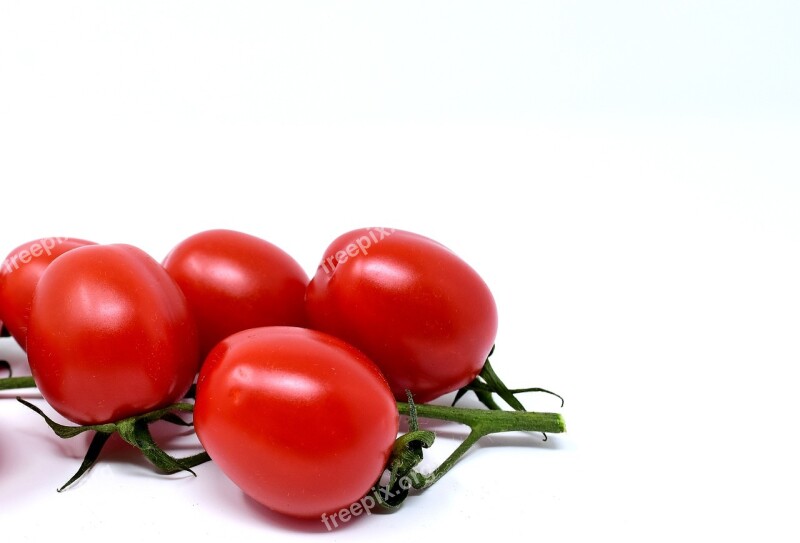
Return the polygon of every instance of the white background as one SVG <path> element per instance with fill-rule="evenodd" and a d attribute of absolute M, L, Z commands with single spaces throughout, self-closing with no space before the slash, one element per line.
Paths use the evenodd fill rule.
<path fill-rule="evenodd" d="M 732 537 L 796 541 L 798 466 L 796 366 L 800 360 L 800 165 L 800 10 L 793 2 L 219 2 L 177 1 L 0 2 L 0 253 L 40 236 L 68 236 L 138 245 L 160 260 L 182 238 L 207 228 L 226 227 L 262 236 L 287 250 L 312 274 L 327 243 L 350 228 L 381 225 L 417 231 L 450 246 L 482 274 L 497 298 L 501 320 L 494 366 L 513 386 L 543 386 L 564 394 L 567 435 L 510 435 L 488 439 L 443 480 L 395 514 L 360 518 L 330 535 L 320 523 L 288 521 L 247 500 L 212 464 L 198 468 L 198 477 L 157 475 L 117 443 L 85 479 L 63 495 L 54 491 L 77 467 L 87 441 L 62 442 L 8 393 L 0 401 L 0 515 L 3 541 L 48 541 L 65 529 L 87 541 L 108 540 L 126 530 L 157 530 L 161 539 L 215 540 L 452 540 L 470 535 L 496 540 L 494 529 L 524 540 L 593 541 L 705 540 Z M 428 462 L 443 458 L 459 429 L 445 426 Z M 24 357 L 5 339 L 0 352 L 24 373 Z M 558 410 L 554 399 L 529 398 L 534 409 Z M 178 445 L 193 450 L 187 436 Z"/>

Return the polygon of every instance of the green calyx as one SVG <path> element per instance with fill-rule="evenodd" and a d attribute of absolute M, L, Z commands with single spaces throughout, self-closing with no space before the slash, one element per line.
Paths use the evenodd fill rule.
<path fill-rule="evenodd" d="M 407 391 L 408 403 L 397 402 L 398 412 L 409 417 L 409 431 L 396 440 L 387 469 L 389 475 L 387 484 L 378 487 L 380 491 L 375 493 L 379 504 L 386 510 L 395 511 L 408 496 L 410 489 L 423 490 L 431 486 L 441 479 L 478 440 L 490 434 L 515 431 L 542 432 L 546 441 L 548 433 L 563 433 L 567 429 L 563 418 L 559 413 L 528 412 L 515 395 L 526 392 L 544 392 L 558 397 L 563 407 L 563 397 L 542 388 L 509 389 L 495 373 L 487 357 L 484 367 L 473 382 L 459 390 L 451 406 L 415 404 L 411 393 Z M 428 475 L 422 474 L 417 468 L 423 458 L 423 451 L 434 443 L 435 433 L 419 429 L 418 418 L 441 420 L 463 424 L 470 428 L 470 433 L 448 457 Z M 476 392 L 478 399 L 490 410 L 455 407 L 455 403 L 469 390 Z M 515 410 L 506 412 L 494 399 L 495 393 Z"/>
<path fill-rule="evenodd" d="M 516 389 L 509 389 L 498 376 L 491 365 L 490 358 L 496 348 L 493 346 L 485 361 L 483 368 L 473 381 L 459 390 L 456 394 L 452 404 L 453 406 L 469 391 L 474 392 L 479 401 L 491 410 L 502 410 L 494 398 L 494 393 L 516 411 L 527 411 L 523 405 L 516 396 L 517 394 L 533 392 L 539 392 L 549 394 L 561 400 L 561 408 L 564 404 L 564 399 L 556 393 L 543 388 L 536 387 Z"/>
<path fill-rule="evenodd" d="M 89 448 L 78 470 L 58 491 L 63 491 L 82 476 L 95 464 L 104 445 L 113 434 L 118 434 L 123 440 L 143 453 L 149 462 L 163 472 L 168 474 L 186 471 L 195 475 L 191 468 L 210 460 L 208 454 L 203 452 L 184 458 L 176 458 L 164 451 L 154 440 L 149 429 L 150 424 L 157 421 L 163 421 L 182 426 L 192 426 L 182 419 L 178 414 L 193 412 L 193 403 L 177 403 L 165 408 L 121 420 L 116 422 L 94 425 L 68 426 L 57 423 L 47 416 L 42 410 L 17 396 L 18 401 L 41 416 L 59 438 L 68 439 L 89 431 L 94 432 Z"/>

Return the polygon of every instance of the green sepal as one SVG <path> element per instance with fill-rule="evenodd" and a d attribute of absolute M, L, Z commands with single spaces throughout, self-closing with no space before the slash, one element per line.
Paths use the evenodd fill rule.
<path fill-rule="evenodd" d="M 496 402 L 493 395 L 497 395 L 513 409 L 517 411 L 527 411 L 523 405 L 516 396 L 518 394 L 532 392 L 539 392 L 553 395 L 561 400 L 561 408 L 564 404 L 564 399 L 559 394 L 543 388 L 535 387 L 516 389 L 509 389 L 494 371 L 489 359 L 495 350 L 493 346 L 481 371 L 472 382 L 458 390 L 451 405 L 453 406 L 469 391 L 473 391 L 480 402 L 491 410 L 503 410 L 501 406 Z"/>
<path fill-rule="evenodd" d="M 140 451 L 151 464 L 164 473 L 169 474 L 185 471 L 195 475 L 191 468 L 210 460 L 208 454 L 203 452 L 183 458 L 177 458 L 167 453 L 155 442 L 149 429 L 151 423 L 161 420 L 174 424 L 192 425 L 179 417 L 176 412 L 190 412 L 194 408 L 190 403 L 178 403 L 168 407 L 121 420 L 116 422 L 96 425 L 68 426 L 55 422 L 36 406 L 18 397 L 17 400 L 41 416 L 59 438 L 68 439 L 88 431 L 95 432 L 85 457 L 77 472 L 58 491 L 62 491 L 75 482 L 95 464 L 103 447 L 112 434 L 116 433 L 126 442 Z"/>
<path fill-rule="evenodd" d="M 61 492 L 78 480 L 88 471 L 93 467 L 96 462 L 103 447 L 111 436 L 111 433 L 96 432 L 91 441 L 86 454 L 79 468 L 73 476 L 63 485 L 56 491 Z"/>
<path fill-rule="evenodd" d="M 44 413 L 41 409 L 29 402 L 17 396 L 17 401 L 21 403 L 41 416 L 58 437 L 64 439 L 68 439 L 76 436 L 88 431 L 94 431 L 109 434 L 116 432 L 116 423 L 110 423 L 98 425 L 68 426 L 57 423 Z"/>
<path fill-rule="evenodd" d="M 171 412 L 165 414 L 160 420 L 176 425 L 184 427 L 192 427 L 194 423 L 184 420 L 176 414 Z"/>

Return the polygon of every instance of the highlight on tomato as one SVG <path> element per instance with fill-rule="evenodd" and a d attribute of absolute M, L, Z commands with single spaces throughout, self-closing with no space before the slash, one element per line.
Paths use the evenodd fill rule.
<path fill-rule="evenodd" d="M 115 421 L 170 405 L 183 397 L 192 384 L 198 368 L 198 342 L 196 328 L 185 298 L 177 285 L 158 262 L 137 247 L 120 245 L 89 245 L 71 250 L 53 261 L 40 278 L 32 303 L 28 335 L 28 355 L 33 377 L 44 399 L 64 417 L 79 424 L 99 424 Z"/>
<path fill-rule="evenodd" d="M 198 437 L 215 464 L 250 497 L 274 511 L 297 517 L 316 517 L 346 508 L 363 498 L 382 475 L 397 435 L 399 416 L 391 391 L 379 370 L 364 354 L 340 339 L 314 330 L 292 327 L 265 327 L 239 332 L 225 339 L 214 348 L 201 368 L 197 386 L 194 422 Z"/>
<path fill-rule="evenodd" d="M 386 228 L 365 228 L 345 233 L 331 243 L 307 289 L 306 308 L 310 326 L 343 339 L 363 352 L 378 365 L 386 377 L 397 400 L 405 401 L 407 388 L 418 403 L 427 402 L 469 384 L 480 372 L 495 340 L 498 323 L 496 303 L 489 289 L 477 272 L 448 248 L 428 238 L 411 232 Z"/>
<path fill-rule="evenodd" d="M 53 260 L 70 250 L 87 245 L 93 245 L 94 242 L 80 239 L 64 237 L 48 237 L 24 243 L 12 250 L 0 265 L 0 323 L 4 323 L 4 328 L 25 351 L 26 347 L 28 323 L 31 306 L 36 286 L 43 273 Z"/>
<path fill-rule="evenodd" d="M 302 326 L 305 322 L 304 298 L 308 277 L 305 271 L 291 256 L 275 245 L 263 239 L 237 231 L 218 229 L 201 232 L 186 239 L 173 248 L 163 262 L 164 267 L 178 284 L 186 297 L 197 324 L 200 337 L 202 359 L 220 341 L 233 333 L 250 328 L 281 325 Z"/>

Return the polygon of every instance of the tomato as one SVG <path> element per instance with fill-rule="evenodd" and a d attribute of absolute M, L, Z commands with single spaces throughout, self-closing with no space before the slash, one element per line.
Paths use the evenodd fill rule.
<path fill-rule="evenodd" d="M 406 400 L 405 389 L 410 390 L 418 402 L 426 402 L 466 385 L 479 373 L 495 340 L 497 329 L 497 308 L 489 288 L 476 271 L 446 247 L 428 238 L 406 231 L 382 228 L 354 230 L 337 238 L 328 248 L 307 290 L 307 315 L 311 327 L 338 336 L 361 350 L 381 368 L 397 400 Z"/>
<path fill-rule="evenodd" d="M 313 330 L 291 327 L 266 327 L 239 332 L 225 339 L 212 350 L 201 369 L 197 389 L 194 422 L 198 437 L 215 464 L 249 496 L 273 510 L 297 517 L 312 517 L 346 508 L 363 497 L 378 480 L 385 467 L 398 432 L 398 412 L 385 379 L 375 365 L 361 352 L 339 339 Z"/>
<path fill-rule="evenodd" d="M 12 335 L 22 348 L 26 349 L 26 342 L 29 314 L 35 288 L 40 278 L 49 264 L 59 256 L 72 249 L 95 243 L 80 239 L 60 237 L 51 237 L 25 243 L 14 249 L 0 265 L 0 322 L 4 323 L 7 331 Z"/>
<path fill-rule="evenodd" d="M 128 245 L 91 245 L 72 250 L 52 262 L 40 279 L 32 304 L 28 337 L 28 355 L 33 377 L 44 399 L 63 416 L 79 424 L 98 424 L 114 421 L 164 407 L 181 399 L 190 387 L 198 369 L 198 345 L 196 328 L 183 294 L 159 263 L 139 249 Z"/>
<path fill-rule="evenodd" d="M 260 238 L 230 230 L 210 230 L 193 235 L 177 245 L 164 260 L 164 267 L 180 286 L 187 299 L 198 326 L 202 358 L 220 341 L 233 333 L 250 328 L 274 325 L 300 326 L 304 324 L 304 298 L 309 276 L 294 259 L 278 247 Z"/>

